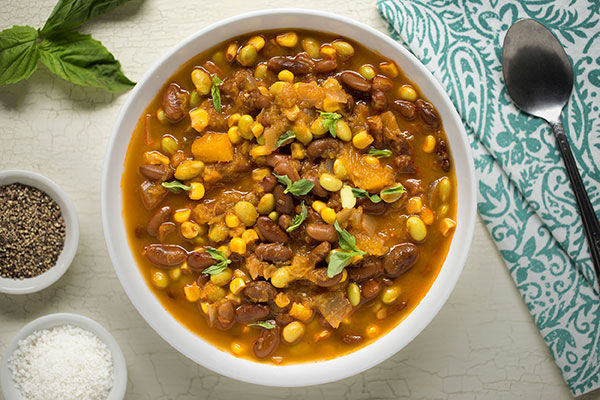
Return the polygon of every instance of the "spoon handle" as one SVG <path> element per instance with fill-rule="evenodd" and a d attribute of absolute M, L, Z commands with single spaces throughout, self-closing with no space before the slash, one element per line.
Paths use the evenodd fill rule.
<path fill-rule="evenodd" d="M 550 122 L 555 137 L 562 156 L 581 215 L 597 278 L 600 283 L 600 225 L 585 188 L 580 175 L 561 122 L 560 118 L 555 122 Z"/>

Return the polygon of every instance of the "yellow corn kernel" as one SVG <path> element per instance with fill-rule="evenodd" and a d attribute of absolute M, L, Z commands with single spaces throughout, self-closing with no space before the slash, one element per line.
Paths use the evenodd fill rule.
<path fill-rule="evenodd" d="M 416 196 L 409 199 L 406 206 L 406 209 L 409 214 L 417 214 L 421 211 L 423 207 L 423 203 L 421 198 L 417 196 Z"/>
<path fill-rule="evenodd" d="M 252 45 L 246 45 L 239 49 L 236 59 L 242 66 L 247 67 L 251 65 L 256 61 L 258 54 L 257 48 Z"/>
<path fill-rule="evenodd" d="M 200 296 L 200 289 L 197 283 L 193 281 L 193 283 L 185 285 L 183 288 L 184 294 L 185 299 L 190 302 L 195 302 L 199 300 Z"/>
<path fill-rule="evenodd" d="M 365 79 L 370 80 L 371 80 L 375 77 L 376 73 L 374 69 L 371 65 L 367 64 L 360 66 L 358 70 L 358 71 L 360 75 L 362 75 Z"/>
<path fill-rule="evenodd" d="M 376 317 L 378 320 L 382 320 L 386 318 L 387 316 L 387 310 L 385 307 L 381 307 L 376 313 Z"/>
<path fill-rule="evenodd" d="M 296 139 L 300 142 L 305 145 L 309 144 L 312 140 L 313 136 L 309 128 L 303 123 L 299 124 L 297 123 L 293 128 L 293 130 L 296 136 Z"/>
<path fill-rule="evenodd" d="M 319 181 L 320 185 L 326 190 L 332 192 L 336 192 L 340 190 L 343 184 L 341 180 L 335 176 L 328 173 L 324 173 L 320 175 Z"/>
<path fill-rule="evenodd" d="M 181 234 L 184 238 L 188 239 L 192 239 L 198 236 L 200 230 L 198 224 L 194 222 L 189 221 L 185 221 L 181 224 L 180 228 Z"/>
<path fill-rule="evenodd" d="M 225 58 L 228 62 L 232 62 L 235 58 L 237 54 L 238 49 L 238 45 L 237 42 L 231 42 L 227 47 L 225 53 Z"/>
<path fill-rule="evenodd" d="M 257 138 L 262 135 L 263 131 L 264 131 L 264 127 L 261 123 L 257 122 L 253 122 L 250 128 L 251 131 L 255 138 L 256 137 Z"/>
<path fill-rule="evenodd" d="M 293 106 L 293 107 L 282 109 L 282 112 L 287 119 L 291 121 L 295 121 L 298 117 L 300 113 L 300 108 L 296 105 Z"/>
<path fill-rule="evenodd" d="M 348 126 L 347 122 L 342 119 L 339 119 L 336 124 L 336 134 L 337 138 L 343 141 L 348 142 L 353 139 L 352 138 L 352 133 L 349 126 Z"/>
<path fill-rule="evenodd" d="M 253 229 L 248 229 L 243 232 L 241 237 L 247 245 L 249 245 L 257 241 L 258 240 L 258 236 L 257 232 Z"/>
<path fill-rule="evenodd" d="M 323 201 L 317 200 L 312 203 L 312 207 L 316 212 L 320 214 L 322 210 L 326 207 L 326 205 Z"/>
<path fill-rule="evenodd" d="M 277 35 L 275 39 L 276 43 L 283 47 L 285 47 L 292 48 L 296 46 L 298 42 L 298 35 L 294 32 L 288 32 L 283 34 Z"/>
<path fill-rule="evenodd" d="M 230 257 L 231 253 L 231 251 L 227 245 L 222 245 L 217 248 L 217 249 L 224 253 L 226 257 Z"/>
<path fill-rule="evenodd" d="M 237 277 L 232 280 L 229 287 L 231 292 L 236 295 L 239 294 L 246 285 L 246 284 L 243 278 L 239 277 Z"/>
<path fill-rule="evenodd" d="M 180 209 L 182 210 L 177 210 L 174 214 L 174 220 L 179 223 L 183 223 L 185 221 L 189 220 L 191 214 L 191 210 L 189 209 Z"/>
<path fill-rule="evenodd" d="M 238 132 L 240 136 L 247 140 L 252 139 L 253 136 L 251 128 L 254 121 L 254 120 L 251 115 L 246 114 L 242 115 L 238 121 Z"/>
<path fill-rule="evenodd" d="M 425 206 L 424 206 L 419 215 L 423 221 L 426 225 L 430 225 L 434 224 L 435 216 L 433 212 L 429 207 Z"/>
<path fill-rule="evenodd" d="M 353 56 L 354 54 L 354 50 L 353 46 L 349 43 L 345 41 L 336 41 L 332 43 L 332 45 L 336 50 L 338 55 L 343 58 L 348 58 Z"/>
<path fill-rule="evenodd" d="M 244 240 L 240 237 L 236 237 L 231 239 L 229 247 L 230 247 L 231 251 L 236 253 L 239 254 L 245 254 L 246 252 L 246 244 Z"/>
<path fill-rule="evenodd" d="M 347 170 L 345 165 L 341 160 L 337 159 L 334 161 L 333 170 L 335 176 L 342 180 L 344 180 L 348 179 L 348 175 Z"/>
<path fill-rule="evenodd" d="M 265 63 L 261 63 L 256 66 L 254 73 L 254 77 L 261 80 L 265 79 L 267 76 L 268 68 L 266 64 Z"/>
<path fill-rule="evenodd" d="M 180 278 L 182 274 L 181 268 L 177 267 L 179 268 L 173 268 L 169 270 L 169 276 L 171 279 L 176 281 L 176 280 L 180 279 Z"/>
<path fill-rule="evenodd" d="M 384 61 L 379 64 L 380 69 L 383 74 L 390 78 L 395 78 L 399 75 L 399 71 L 397 65 L 392 61 Z"/>
<path fill-rule="evenodd" d="M 414 88 L 410 85 L 404 85 L 399 88 L 399 95 L 402 100 L 411 101 L 413 102 L 417 100 L 417 93 Z"/>
<path fill-rule="evenodd" d="M 232 144 L 237 144 L 241 142 L 242 141 L 242 137 L 239 133 L 239 129 L 237 126 L 233 126 L 228 129 L 228 130 L 227 134 L 229 139 Z"/>
<path fill-rule="evenodd" d="M 342 277 L 340 281 L 340 283 L 346 281 L 348 277 L 348 273 L 346 269 L 343 269 L 342 272 Z"/>
<path fill-rule="evenodd" d="M 254 182 L 261 182 L 265 177 L 271 173 L 270 169 L 268 168 L 257 168 L 259 169 L 254 169 L 251 174 L 251 177 Z"/>
<path fill-rule="evenodd" d="M 263 145 L 258 145 L 253 147 L 252 147 L 250 151 L 250 156 L 256 159 L 259 157 L 265 156 L 270 154 L 273 152 L 267 146 Z"/>
<path fill-rule="evenodd" d="M 304 146 L 300 143 L 294 142 L 291 145 L 291 155 L 293 159 L 297 159 L 300 160 L 305 158 L 306 154 L 306 150 Z"/>
<path fill-rule="evenodd" d="M 194 69 L 191 73 L 191 79 L 197 91 L 201 95 L 205 95 L 209 94 L 211 89 L 212 83 L 211 79 L 208 73 L 201 69 Z"/>
<path fill-rule="evenodd" d="M 337 51 L 333 46 L 326 44 L 321 46 L 320 51 L 321 55 L 326 58 L 332 59 L 337 57 Z"/>
<path fill-rule="evenodd" d="M 274 300 L 275 304 L 280 308 L 285 308 L 288 304 L 289 306 L 290 301 L 289 297 L 283 292 L 278 292 Z"/>
<path fill-rule="evenodd" d="M 155 287 L 162 289 L 166 288 L 168 286 L 169 282 L 168 276 L 162 271 L 155 271 L 152 275 L 152 282 Z"/>
<path fill-rule="evenodd" d="M 291 71 L 284 69 L 279 72 L 277 76 L 280 81 L 289 82 L 293 82 L 294 80 L 294 75 Z"/>
<path fill-rule="evenodd" d="M 256 35 L 247 40 L 249 41 L 246 43 L 253 46 L 259 51 L 263 48 L 265 44 L 265 40 L 262 36 Z"/>
<path fill-rule="evenodd" d="M 179 268 L 183 274 L 191 274 L 192 272 L 188 265 L 186 261 L 184 261 Z"/>
<path fill-rule="evenodd" d="M 271 279 L 271 283 L 274 287 L 278 288 L 282 288 L 286 287 L 291 280 L 291 277 L 289 273 L 288 268 L 284 267 L 279 267 L 273 274 L 270 279 Z"/>
<path fill-rule="evenodd" d="M 432 153 L 435 147 L 436 143 L 435 137 L 431 135 L 426 136 L 426 137 L 422 148 L 425 153 Z"/>
<path fill-rule="evenodd" d="M 205 193 L 205 189 L 203 184 L 199 182 L 191 182 L 190 185 L 192 189 L 188 191 L 188 195 L 191 200 L 199 200 L 203 198 Z"/>
<path fill-rule="evenodd" d="M 224 286 L 229 283 L 233 275 L 232 269 L 228 268 L 227 268 L 221 272 L 217 274 L 212 274 L 210 277 L 211 282 L 215 285 L 221 287 L 219 286 Z"/>
<path fill-rule="evenodd" d="M 289 83 L 281 81 L 275 81 L 269 88 L 269 90 L 270 94 L 275 95 L 277 95 L 282 92 L 282 91 L 286 85 L 289 85 Z"/>
<path fill-rule="evenodd" d="M 239 113 L 234 113 L 227 118 L 227 121 L 228 127 L 231 127 L 238 124 L 239 121 L 241 116 Z"/>
<path fill-rule="evenodd" d="M 448 178 L 444 177 L 438 182 L 437 189 L 439 199 L 443 202 L 445 202 L 449 197 L 452 189 L 450 180 Z"/>
<path fill-rule="evenodd" d="M 268 96 L 270 94 L 269 89 L 264 86 L 258 86 L 258 88 L 257 88 L 261 95 L 262 94 L 264 96 Z"/>
<path fill-rule="evenodd" d="M 326 329 L 316 333 L 313 337 L 313 341 L 316 342 L 320 342 L 320 341 L 328 339 L 331 335 L 331 331 Z"/>
<path fill-rule="evenodd" d="M 353 282 L 348 285 L 347 292 L 348 300 L 350 301 L 351 305 L 355 307 L 356 306 L 360 303 L 361 295 L 359 286 L 355 283 Z"/>
<path fill-rule="evenodd" d="M 446 237 L 449 236 L 456 227 L 456 225 L 457 225 L 455 221 L 449 218 L 444 218 L 440 223 L 440 230 L 442 234 Z"/>
<path fill-rule="evenodd" d="M 336 213 L 333 209 L 329 207 L 326 207 L 321 210 L 320 214 L 322 219 L 328 224 L 333 225 L 336 219 Z"/>
<path fill-rule="evenodd" d="M 245 349 L 244 345 L 243 345 L 240 343 L 236 342 L 232 342 L 231 346 L 230 347 L 232 353 L 236 355 L 240 355 L 244 353 Z"/>
<path fill-rule="evenodd" d="M 377 336 L 379 332 L 379 328 L 375 325 L 370 325 L 366 328 L 365 332 L 367 336 L 372 338 L 373 337 Z"/>
<path fill-rule="evenodd" d="M 286 325 L 282 330 L 282 337 L 287 343 L 291 344 L 295 343 L 301 339 L 305 332 L 304 324 L 298 321 L 293 321 Z"/>
<path fill-rule="evenodd" d="M 227 214 L 225 218 L 225 222 L 227 227 L 232 228 L 239 226 L 240 222 L 239 218 L 234 214 Z"/>
<path fill-rule="evenodd" d="M 340 108 L 339 102 L 336 101 L 327 97 L 323 100 L 323 110 L 326 112 L 334 112 L 339 110 Z"/>
<path fill-rule="evenodd" d="M 198 132 L 202 132 L 207 126 L 209 121 L 209 114 L 205 109 L 201 108 L 197 108 L 190 111 L 189 114 L 191 122 L 191 126 Z"/>
<path fill-rule="evenodd" d="M 397 286 L 392 286 L 385 288 L 382 292 L 381 299 L 384 304 L 391 304 L 395 302 L 399 296 L 401 292 L 400 288 Z"/>
<path fill-rule="evenodd" d="M 200 305 L 202 312 L 207 315 L 208 313 L 208 303 L 206 302 L 201 302 Z"/>
<path fill-rule="evenodd" d="M 170 161 L 169 157 L 168 157 L 157 151 L 149 151 L 144 153 L 144 158 L 146 162 L 146 163 L 156 165 L 169 165 Z"/>
<path fill-rule="evenodd" d="M 406 225 L 409 234 L 415 241 L 419 242 L 423 241 L 426 237 L 427 233 L 427 228 L 423 221 L 418 216 L 412 216 L 407 219 Z"/>
<path fill-rule="evenodd" d="M 242 298 L 241 297 L 230 292 L 225 296 L 225 297 L 232 302 L 236 306 L 241 304 L 242 300 Z"/>
<path fill-rule="evenodd" d="M 368 155 L 363 158 L 366 163 L 373 166 L 378 166 L 380 162 L 379 163 L 379 159 L 373 156 L 368 156 Z"/>
<path fill-rule="evenodd" d="M 369 134 L 368 134 L 366 130 L 362 130 L 355 135 L 354 136 L 352 140 L 353 145 L 358 149 L 362 150 L 369 146 L 374 140 L 374 138 Z"/>
<path fill-rule="evenodd" d="M 303 322 L 306 322 L 312 318 L 313 314 L 313 310 L 307 307 L 300 303 L 294 302 L 289 312 L 289 315 Z"/>

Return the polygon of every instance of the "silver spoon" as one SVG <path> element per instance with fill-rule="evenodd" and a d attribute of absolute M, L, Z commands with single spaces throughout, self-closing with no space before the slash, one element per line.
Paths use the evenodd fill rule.
<path fill-rule="evenodd" d="M 600 282 L 600 225 L 585 189 L 561 122 L 561 113 L 569 98 L 573 85 L 573 70 L 565 51 L 554 35 L 543 25 L 531 19 L 524 19 L 513 24 L 508 31 L 504 40 L 502 56 L 503 75 L 508 93 L 518 107 L 529 114 L 544 119 L 550 124 L 562 156 L 581 215 L 597 278 Z"/>

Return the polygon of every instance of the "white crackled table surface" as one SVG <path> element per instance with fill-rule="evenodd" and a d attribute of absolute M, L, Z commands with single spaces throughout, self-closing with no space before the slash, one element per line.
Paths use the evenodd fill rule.
<path fill-rule="evenodd" d="M 123 349 L 129 372 L 127 399 L 306 399 L 518 399 L 565 399 L 571 396 L 481 220 L 477 221 L 474 239 L 463 274 L 447 303 L 429 326 L 403 350 L 382 364 L 362 374 L 334 383 L 314 387 L 287 389 L 251 385 L 220 376 L 192 362 L 172 348 L 150 328 L 133 307 L 116 277 L 104 243 L 100 210 L 100 182 L 103 159 L 111 130 L 127 94 L 115 96 L 97 90 L 75 87 L 50 74 L 42 67 L 28 81 L 0 89 L 0 170 L 16 168 L 40 172 L 58 183 L 76 204 L 81 227 L 80 245 L 73 264 L 60 281 L 40 293 L 23 296 L 0 295 L 0 350 L 2 354 L 15 333 L 29 321 L 49 313 L 72 312 L 91 317 L 110 330 Z M 218 20 L 241 13 L 271 7 L 274 2 L 267 0 L 224 0 L 215 2 L 186 0 L 135 0 L 110 14 L 84 26 L 81 31 L 92 33 L 120 60 L 127 76 L 135 81 L 167 50 L 192 33 Z M 282 7 L 299 6 L 331 11 L 356 19 L 385 32 L 385 27 L 375 8 L 375 0 L 306 0 L 302 1 L 280 0 L 275 5 Z M 13 25 L 42 26 L 54 5 L 54 0 L 3 0 L 0 12 L 0 30 Z M 591 393 L 586 398 L 600 398 L 600 393 Z"/>

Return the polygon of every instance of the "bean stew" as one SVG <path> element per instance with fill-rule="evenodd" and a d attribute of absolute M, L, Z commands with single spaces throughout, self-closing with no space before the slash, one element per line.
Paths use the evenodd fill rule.
<path fill-rule="evenodd" d="M 141 117 L 129 143 L 121 185 L 124 198 L 123 213 L 129 240 L 142 274 L 165 308 L 190 330 L 221 349 L 254 361 L 283 364 L 330 359 L 356 350 L 392 330 L 418 305 L 436 278 L 445 259 L 456 225 L 456 180 L 451 154 L 438 112 L 395 62 L 352 41 L 335 35 L 311 31 L 291 30 L 255 33 L 232 39 L 200 54 L 181 66 L 163 87 Z"/>

